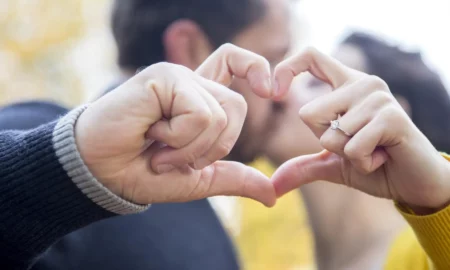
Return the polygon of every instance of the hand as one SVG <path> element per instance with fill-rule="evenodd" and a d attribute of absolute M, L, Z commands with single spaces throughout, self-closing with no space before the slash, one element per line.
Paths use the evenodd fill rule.
<path fill-rule="evenodd" d="M 449 165 L 421 132 L 417 129 L 390 92 L 386 84 L 379 78 L 367 75 L 344 66 L 335 60 L 310 48 L 304 53 L 283 62 L 275 69 L 275 77 L 279 86 L 279 91 L 282 95 L 287 92 L 293 78 L 299 73 L 308 71 L 321 80 L 331 85 L 335 90 L 306 104 L 300 111 L 300 117 L 320 140 L 322 147 L 326 150 L 318 154 L 298 157 L 287 162 L 279 168 L 273 177 L 274 184 L 278 196 L 307 183 L 319 180 L 324 180 L 349 186 L 375 196 L 392 199 L 411 207 L 414 211 L 423 213 L 438 210 L 448 205 L 450 201 Z M 338 119 L 340 126 L 349 136 L 340 130 L 330 130 L 330 121 Z"/>
<path fill-rule="evenodd" d="M 274 205 L 276 199 L 273 185 L 263 174 L 240 163 L 221 161 L 215 161 L 228 154 L 239 136 L 246 114 L 246 103 L 243 97 L 222 85 L 200 76 L 206 74 L 210 79 L 229 84 L 233 75 L 247 79 L 254 88 L 255 92 L 266 97 L 270 96 L 271 88 L 261 82 L 262 78 L 270 77 L 269 64 L 264 59 L 249 52 L 230 45 L 221 48 L 209 58 L 197 73 L 180 66 L 164 63 L 154 65 L 141 72 L 118 88 L 92 104 L 79 118 L 75 127 L 77 144 L 82 158 L 95 177 L 105 186 L 116 194 L 130 201 L 141 204 L 164 202 L 178 202 L 194 200 L 216 195 L 236 195 L 253 198 L 268 206 Z M 216 73 L 212 75 L 206 72 L 214 69 Z"/>

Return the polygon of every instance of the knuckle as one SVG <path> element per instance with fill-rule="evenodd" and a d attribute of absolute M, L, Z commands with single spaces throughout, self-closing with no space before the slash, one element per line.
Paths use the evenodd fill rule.
<path fill-rule="evenodd" d="M 360 158 L 360 152 L 357 146 L 353 144 L 350 141 L 344 148 L 344 155 L 350 160 L 359 160 Z"/>
<path fill-rule="evenodd" d="M 353 166 L 356 170 L 359 173 L 365 176 L 368 175 L 373 172 L 370 167 L 370 163 L 369 163 L 365 160 L 352 160 L 351 162 Z"/>
<path fill-rule="evenodd" d="M 223 158 L 224 157 L 228 155 L 231 151 L 234 145 L 235 144 L 231 141 L 226 141 L 218 143 L 217 147 L 215 151 L 217 155 L 216 158 L 217 159 Z"/>
<path fill-rule="evenodd" d="M 357 171 L 363 175 L 368 175 L 372 173 L 373 171 L 372 167 L 371 169 L 371 164 L 370 159 L 366 159 L 368 158 L 365 159 L 357 160 L 353 162 L 353 164 L 357 170 Z"/>
<path fill-rule="evenodd" d="M 197 111 L 195 119 L 196 119 L 197 125 L 201 128 L 205 128 L 209 126 L 211 124 L 213 116 L 211 111 L 207 109 L 202 109 Z"/>
<path fill-rule="evenodd" d="M 373 99 L 378 104 L 387 104 L 395 102 L 395 99 L 390 93 L 382 91 L 376 91 L 369 96 L 369 98 Z"/>
<path fill-rule="evenodd" d="M 162 136 L 161 137 L 161 141 L 166 141 L 165 143 L 171 147 L 176 149 L 180 149 L 186 146 L 193 138 L 193 136 L 185 137 L 187 136 L 180 136 L 179 132 L 175 132 L 170 132 L 169 134 L 165 134 Z"/>
<path fill-rule="evenodd" d="M 167 144 L 169 145 L 173 148 L 179 149 L 185 146 L 185 141 L 180 138 L 176 138 L 173 140 L 174 141 Z"/>
<path fill-rule="evenodd" d="M 303 51 L 302 57 L 308 59 L 308 58 L 312 58 L 318 54 L 319 52 L 315 47 L 309 46 Z"/>
<path fill-rule="evenodd" d="M 394 104 L 386 106 L 381 110 L 380 115 L 380 117 L 385 121 L 383 122 L 387 124 L 390 123 L 401 123 L 408 117 L 404 111 L 400 106 L 396 106 Z"/>
<path fill-rule="evenodd" d="M 235 92 L 231 92 L 231 96 L 230 99 L 232 100 L 234 108 L 235 108 L 246 115 L 248 108 L 247 102 L 246 101 L 244 97 L 240 94 Z"/>
<path fill-rule="evenodd" d="M 335 153 L 339 151 L 339 147 L 333 137 L 329 132 L 325 132 L 320 138 L 320 143 L 323 148 L 330 151 Z"/>
<path fill-rule="evenodd" d="M 228 124 L 228 120 L 227 116 L 223 111 L 222 113 L 218 113 L 220 114 L 216 117 L 216 125 L 218 130 L 221 131 L 225 129 L 226 128 Z"/>
<path fill-rule="evenodd" d="M 372 167 L 371 169 L 371 164 L 368 162 L 361 161 L 361 163 L 359 167 L 359 171 L 364 175 L 368 175 L 372 173 L 373 171 Z"/>
<path fill-rule="evenodd" d="M 226 43 L 222 45 L 221 45 L 217 51 L 220 53 L 222 53 L 227 54 L 232 52 L 236 50 L 237 50 L 238 47 L 230 43 Z"/>
<path fill-rule="evenodd" d="M 389 88 L 386 82 L 379 77 L 374 75 L 370 75 L 366 77 L 366 78 L 370 87 L 374 90 L 388 90 Z"/>
<path fill-rule="evenodd" d="M 198 152 L 200 151 L 195 150 L 193 151 L 184 151 L 184 156 L 183 154 L 184 162 L 188 163 L 191 163 L 195 161 L 195 160 L 202 154 Z"/>
<path fill-rule="evenodd" d="M 313 124 L 315 119 L 317 115 L 317 111 L 314 107 L 309 104 L 305 104 L 299 111 L 299 115 L 302 120 L 303 121 L 307 124 Z"/>
<path fill-rule="evenodd" d="M 282 74 L 288 72 L 290 72 L 290 70 L 288 66 L 288 62 L 287 61 L 283 61 L 274 68 L 274 74 L 277 75 Z"/>
<path fill-rule="evenodd" d="M 155 70 L 160 71 L 165 71 L 169 70 L 174 69 L 176 65 L 166 62 L 158 62 L 160 63 L 156 63 L 152 65 L 151 65 L 145 69 L 144 70 L 143 72 L 150 72 Z"/>

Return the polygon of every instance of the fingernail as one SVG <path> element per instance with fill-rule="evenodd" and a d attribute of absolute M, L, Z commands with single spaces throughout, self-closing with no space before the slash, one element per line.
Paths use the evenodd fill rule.
<path fill-rule="evenodd" d="M 161 164 L 163 165 L 158 165 L 157 167 L 157 171 L 159 174 L 166 173 L 171 171 L 176 168 L 172 165 L 168 164 Z"/>

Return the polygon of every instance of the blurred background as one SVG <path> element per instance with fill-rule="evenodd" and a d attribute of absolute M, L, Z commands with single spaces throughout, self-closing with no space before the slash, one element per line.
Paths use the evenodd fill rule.
<path fill-rule="evenodd" d="M 89 100 L 117 79 L 116 54 L 109 30 L 109 15 L 111 2 L 107 0 L 1 0 L 0 5 L 0 105 L 16 101 L 36 98 L 53 100 L 71 107 Z M 426 0 L 302 0 L 296 2 L 296 50 L 308 45 L 313 45 L 326 52 L 331 52 L 347 31 L 362 30 L 379 35 L 402 46 L 406 50 L 422 52 L 428 64 L 441 75 L 446 85 L 450 87 L 450 39 L 447 35 L 450 24 L 450 0 Z M 213 203 L 236 242 L 246 269 L 313 269 L 313 253 L 308 223 L 298 194 L 292 193 L 282 199 L 274 209 L 268 210 L 257 204 L 243 199 L 214 198 Z"/>

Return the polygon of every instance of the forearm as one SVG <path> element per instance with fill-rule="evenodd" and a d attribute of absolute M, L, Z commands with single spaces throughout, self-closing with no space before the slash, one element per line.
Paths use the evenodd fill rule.
<path fill-rule="evenodd" d="M 8 131 L 0 133 L 0 257 L 3 265 L 10 269 L 25 269 L 32 264 L 34 258 L 62 236 L 91 223 L 117 214 L 134 213 L 146 208 L 125 201 L 114 195 L 102 186 L 91 174 L 81 159 L 76 147 L 74 135 L 74 125 L 79 115 L 83 110 L 79 109 L 70 113 L 58 122 L 51 123 L 26 132 Z"/>

